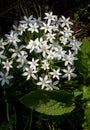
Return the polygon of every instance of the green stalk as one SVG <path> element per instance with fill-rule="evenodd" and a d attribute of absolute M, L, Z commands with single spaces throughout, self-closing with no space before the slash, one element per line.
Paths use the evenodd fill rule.
<path fill-rule="evenodd" d="M 34 110 L 30 110 L 30 116 L 29 121 L 30 119 L 28 130 L 31 130 L 32 123 L 33 111 Z"/>
<path fill-rule="evenodd" d="M 10 118 L 9 109 L 9 104 L 7 100 L 5 87 L 4 89 L 4 94 L 6 106 L 6 117 L 9 124 L 10 122 Z M 13 130 L 12 125 L 10 123 L 9 129 L 9 130 Z"/>

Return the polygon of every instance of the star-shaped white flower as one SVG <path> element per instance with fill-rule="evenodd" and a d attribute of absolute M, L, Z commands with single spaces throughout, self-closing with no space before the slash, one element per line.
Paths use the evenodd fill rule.
<path fill-rule="evenodd" d="M 34 69 L 35 71 L 36 69 L 36 67 L 40 65 L 37 63 L 39 60 L 40 59 L 36 59 L 36 61 L 33 57 L 32 60 L 33 61 L 28 61 L 28 64 L 30 64 L 30 68 Z"/>
<path fill-rule="evenodd" d="M 8 43 L 11 43 L 15 46 L 17 46 L 17 43 L 21 41 L 18 37 L 18 34 L 16 32 L 12 31 L 11 30 L 10 34 L 6 34 L 5 36 L 7 37 L 8 41 Z"/>
<path fill-rule="evenodd" d="M 55 70 L 54 68 L 52 73 L 51 71 L 50 74 L 54 77 L 52 78 L 57 78 L 59 80 L 60 79 L 60 75 L 63 75 L 60 73 L 60 69 Z"/>
<path fill-rule="evenodd" d="M 6 68 L 7 71 L 9 71 L 11 67 L 12 68 L 14 67 L 12 65 L 13 61 L 9 61 L 8 59 L 4 62 L 3 60 L 2 64 L 4 65 L 3 68 Z"/>
<path fill-rule="evenodd" d="M 43 78 L 41 77 L 39 77 L 39 81 L 40 80 L 37 84 L 37 85 L 41 86 L 41 89 L 47 88 L 52 81 L 51 82 L 51 78 L 50 80 L 47 75 Z"/>
<path fill-rule="evenodd" d="M 61 27 L 64 27 L 65 26 L 69 28 L 71 24 L 72 26 L 73 24 L 70 20 L 70 18 L 66 18 L 63 16 L 61 16 L 59 20 L 59 21 L 61 24 L 60 23 Z"/>
<path fill-rule="evenodd" d="M 25 47 L 30 50 L 30 54 L 32 51 L 36 51 L 39 50 L 39 43 L 40 43 L 38 38 L 34 39 L 36 40 L 30 40 L 28 45 Z"/>
<path fill-rule="evenodd" d="M 63 71 L 65 74 L 61 77 L 66 78 L 67 77 L 69 81 L 71 78 L 72 77 L 76 77 L 76 74 L 72 72 L 76 69 L 74 67 L 72 70 L 70 66 L 68 66 L 67 69 L 63 69 Z"/>
<path fill-rule="evenodd" d="M 40 67 L 44 70 L 48 70 L 50 68 L 49 65 L 48 59 L 47 61 L 46 59 L 42 61 L 42 66 Z"/>
<path fill-rule="evenodd" d="M 50 13 L 45 13 L 46 16 L 43 18 L 46 19 L 50 22 L 52 21 L 50 20 L 55 21 L 57 18 L 57 16 L 52 14 L 54 13 L 52 12 L 48 12 Z"/>
<path fill-rule="evenodd" d="M 32 24 L 31 22 L 29 25 L 28 31 L 31 31 L 33 34 L 33 32 L 37 32 L 38 34 L 38 29 L 39 25 L 38 27 L 37 23 Z"/>
<path fill-rule="evenodd" d="M 9 84 L 9 80 L 13 78 L 14 77 L 10 75 L 9 76 L 7 71 L 5 74 L 1 72 L 0 73 L 0 78 L 1 84 L 2 86 L 6 84 L 10 85 Z"/>
<path fill-rule="evenodd" d="M 53 29 L 49 22 L 47 23 L 43 22 L 43 27 L 42 25 L 40 29 L 43 30 L 44 30 L 45 33 L 50 32 L 52 32 L 52 28 Z"/>
<path fill-rule="evenodd" d="M 27 76 L 27 80 L 29 80 L 31 77 L 36 80 L 37 79 L 36 75 L 37 71 L 32 69 L 33 68 L 27 67 L 25 68 L 25 72 L 21 75 L 26 76 Z"/>

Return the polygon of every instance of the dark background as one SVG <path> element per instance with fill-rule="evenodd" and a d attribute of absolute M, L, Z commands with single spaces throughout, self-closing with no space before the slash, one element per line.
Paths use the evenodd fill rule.
<path fill-rule="evenodd" d="M 0 0 L 0 36 L 2 36 L 6 33 L 11 29 L 13 23 L 14 24 L 18 22 L 24 15 L 29 16 L 32 14 L 38 17 L 38 16 L 42 16 L 44 13 L 45 12 L 52 10 L 54 14 L 59 15 L 64 15 L 65 17 L 69 17 L 76 22 L 78 21 L 83 23 L 85 25 L 89 23 L 90 19 L 90 0 Z M 79 26 L 80 28 L 80 25 Z"/>

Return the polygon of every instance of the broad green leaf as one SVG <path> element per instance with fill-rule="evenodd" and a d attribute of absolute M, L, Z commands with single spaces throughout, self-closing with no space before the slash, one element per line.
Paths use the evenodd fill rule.
<path fill-rule="evenodd" d="M 89 42 L 88 38 L 85 37 L 82 41 L 81 51 L 78 53 L 78 57 L 79 59 L 77 62 L 77 68 L 79 72 L 85 76 L 89 76 L 90 74 L 90 40 Z"/>
<path fill-rule="evenodd" d="M 73 100 L 73 96 L 72 94 L 67 92 L 63 90 L 57 91 L 49 91 L 39 90 L 35 90 L 37 91 L 33 91 L 21 98 L 20 100 L 25 106 L 38 112 L 43 113 L 49 115 L 60 115 L 71 112 L 74 108 Z"/>
<path fill-rule="evenodd" d="M 87 126 L 87 130 L 90 130 L 90 101 L 88 101 L 87 104 L 87 106 L 85 110 L 85 117 Z"/>

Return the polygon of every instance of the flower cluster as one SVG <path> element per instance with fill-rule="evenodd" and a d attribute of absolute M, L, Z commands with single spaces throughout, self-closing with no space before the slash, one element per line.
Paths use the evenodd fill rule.
<path fill-rule="evenodd" d="M 55 89 L 59 90 L 58 84 L 60 83 L 61 79 L 64 79 L 71 80 L 71 78 L 77 76 L 74 72 L 75 68 L 74 61 L 78 60 L 76 56 L 78 52 L 79 49 L 80 51 L 81 42 L 80 42 L 73 36 L 73 32 L 70 27 L 74 24 L 70 21 L 70 18 L 64 18 L 66 17 L 62 16 L 59 18 L 51 12 L 49 13 L 45 13 L 45 17 L 42 21 L 41 18 L 35 18 L 31 15 L 29 18 L 25 16 L 24 15 L 24 19 L 20 21 L 18 26 L 13 25 L 13 29 L 11 30 L 9 34 L 6 34 L 4 39 L 0 39 L 0 64 L 1 68 L 0 75 L 1 86 L 3 86 L 10 83 L 9 80 L 13 78 L 14 80 L 14 78 L 13 74 L 15 70 L 19 70 L 20 69 L 22 71 L 21 76 L 25 76 L 26 78 L 24 79 L 29 80 L 34 80 L 35 85 L 40 86 L 41 89 L 51 90 Z"/>

